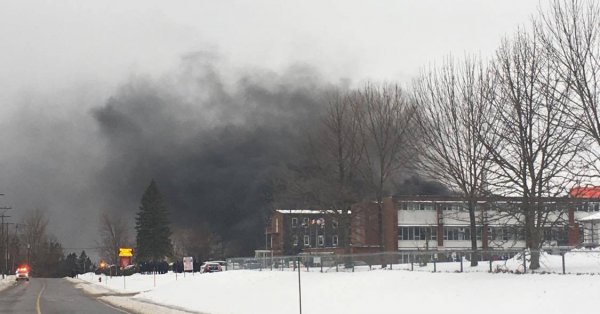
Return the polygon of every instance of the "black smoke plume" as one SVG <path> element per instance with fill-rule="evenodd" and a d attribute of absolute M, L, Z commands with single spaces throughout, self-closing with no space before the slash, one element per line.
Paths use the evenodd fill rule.
<path fill-rule="evenodd" d="M 188 227 L 200 226 L 205 223 L 222 238 L 228 254 L 247 254 L 260 245 L 272 195 L 271 180 L 276 170 L 297 158 L 298 146 L 307 130 L 316 126 L 324 108 L 323 98 L 329 86 L 322 81 L 316 71 L 306 66 L 293 66 L 281 74 L 255 70 L 231 80 L 225 70 L 220 70 L 212 58 L 200 54 L 187 57 L 175 74 L 158 79 L 143 77 L 133 77 L 93 113 L 106 143 L 108 159 L 98 177 L 100 190 L 105 191 L 107 206 L 116 211 L 135 212 L 144 188 L 152 178 L 156 181 L 170 208 L 173 224 Z"/>
<path fill-rule="evenodd" d="M 453 195 L 454 193 L 450 190 L 446 186 L 439 182 L 434 180 L 428 180 L 424 178 L 417 174 L 411 174 L 404 178 L 398 178 L 393 182 L 393 186 L 395 191 L 394 195 L 400 196 L 401 195 L 417 195 L 440 196 L 444 196 Z"/>

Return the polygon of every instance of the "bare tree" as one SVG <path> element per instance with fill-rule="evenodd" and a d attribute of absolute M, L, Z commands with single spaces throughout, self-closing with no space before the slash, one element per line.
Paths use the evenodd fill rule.
<path fill-rule="evenodd" d="M 325 114 L 316 126 L 313 132 L 308 132 L 308 140 L 302 148 L 304 159 L 300 165 L 283 176 L 287 178 L 285 184 L 287 201 L 296 205 L 303 204 L 309 207 L 318 209 L 337 220 L 340 232 L 339 236 L 340 244 L 344 246 L 346 253 L 350 253 L 351 206 L 360 200 L 361 190 L 361 184 L 358 169 L 362 154 L 362 146 L 357 117 L 352 107 L 352 101 L 353 93 L 339 90 L 331 90 L 324 101 L 327 105 Z"/>
<path fill-rule="evenodd" d="M 539 250 L 543 243 L 543 230 L 562 216 L 562 212 L 554 213 L 540 200 L 544 197 L 564 195 L 566 187 L 573 179 L 570 170 L 575 163 L 581 143 L 576 131 L 569 124 L 567 112 L 569 87 L 562 83 L 559 76 L 546 57 L 546 51 L 538 36 L 519 31 L 512 39 L 503 41 L 501 47 L 497 50 L 494 71 L 498 84 L 492 110 L 487 114 L 496 116 L 498 124 L 488 126 L 493 135 L 501 139 L 500 145 L 492 145 L 493 141 L 487 141 L 488 137 L 484 138 L 494 164 L 490 168 L 495 187 L 505 195 L 519 195 L 523 200 L 519 209 L 512 218 L 518 221 L 524 228 L 526 247 L 532 249 L 530 269 L 539 269 Z"/>
<path fill-rule="evenodd" d="M 368 84 L 359 90 L 352 96 L 354 112 L 358 119 L 359 132 L 363 149 L 363 155 L 359 169 L 364 182 L 373 194 L 377 205 L 377 214 L 380 249 L 385 250 L 385 237 L 383 225 L 383 199 L 386 193 L 386 185 L 391 177 L 402 167 L 406 167 L 412 156 L 408 153 L 407 148 L 411 140 L 415 117 L 415 108 L 399 85 L 379 85 Z"/>
<path fill-rule="evenodd" d="M 22 231 L 23 242 L 27 248 L 27 262 L 31 265 L 33 269 L 42 264 L 43 260 L 43 245 L 48 241 L 47 226 L 49 221 L 44 211 L 38 209 L 34 210 L 31 210 L 26 213 L 21 224 L 23 226 Z"/>
<path fill-rule="evenodd" d="M 179 227 L 173 230 L 174 255 L 179 261 L 183 257 L 190 256 L 194 257 L 195 260 L 199 262 L 207 260 L 211 257 L 213 259 L 220 256 L 215 246 L 217 238 L 215 234 L 211 232 L 207 223 L 202 223 L 192 228 Z"/>
<path fill-rule="evenodd" d="M 358 166 L 361 161 L 362 145 L 359 129 L 359 122 L 352 108 L 352 93 L 342 93 L 338 90 L 329 94 L 328 104 L 326 114 L 322 121 L 318 136 L 313 140 L 318 148 L 313 159 L 318 162 L 322 180 L 330 188 L 324 189 L 325 193 L 321 203 L 322 208 L 326 208 L 337 219 L 341 233 L 340 238 L 347 254 L 350 252 L 351 206 L 360 199 L 360 192 L 358 180 Z"/>
<path fill-rule="evenodd" d="M 479 61 L 468 59 L 456 65 L 454 60 L 449 58 L 445 63 L 422 74 L 415 82 L 413 89 L 413 98 L 419 112 L 418 117 L 420 146 L 418 169 L 430 177 L 461 193 L 465 200 L 468 208 L 471 239 L 471 251 L 477 252 L 477 238 L 476 211 L 477 199 L 485 194 L 487 179 L 486 174 L 491 160 L 488 149 L 479 134 L 492 134 L 489 130 L 497 125 L 488 119 L 493 93 L 493 84 L 490 73 Z M 489 147 L 497 146 L 497 140 L 488 135 Z M 477 266 L 477 253 L 471 259 L 471 266 Z"/>
<path fill-rule="evenodd" d="M 600 110 L 599 106 L 600 94 L 600 4 L 596 1 L 562 0 L 555 0 L 547 10 L 542 10 L 535 30 L 547 48 L 547 56 L 561 81 L 567 84 L 573 92 L 570 97 L 571 103 L 567 109 L 577 128 L 594 144 L 589 151 L 591 155 L 588 164 L 595 167 L 599 172 L 597 161 L 600 156 Z"/>
<path fill-rule="evenodd" d="M 99 227 L 100 239 L 100 253 L 101 257 L 111 264 L 115 264 L 118 263 L 118 253 L 120 247 L 127 247 L 131 245 L 130 236 L 130 230 L 131 228 L 128 224 L 126 219 L 120 215 L 111 213 L 106 211 L 101 214 Z"/>

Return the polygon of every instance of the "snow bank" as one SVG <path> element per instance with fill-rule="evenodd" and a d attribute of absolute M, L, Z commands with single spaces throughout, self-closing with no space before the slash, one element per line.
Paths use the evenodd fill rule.
<path fill-rule="evenodd" d="M 79 275 L 79 279 L 96 284 L 99 286 L 104 287 L 114 292 L 126 292 L 133 293 L 149 291 L 158 286 L 162 286 L 176 281 L 185 279 L 183 274 L 178 274 L 170 273 L 162 275 L 149 275 L 135 274 L 124 278 L 120 276 L 114 276 L 96 275 L 92 273 L 86 273 L 88 274 Z M 185 277 L 194 277 L 190 274 L 186 274 Z M 195 273 L 194 276 L 200 276 L 200 273 Z"/>
<path fill-rule="evenodd" d="M 14 275 L 6 276 L 5 277 L 3 280 L 1 274 L 0 276 L 0 291 L 4 289 L 5 289 L 11 285 L 13 285 L 15 282 L 15 277 Z"/>
<path fill-rule="evenodd" d="M 106 303 L 111 306 L 120 309 L 132 311 L 136 313 L 157 314 L 185 314 L 190 312 L 185 309 L 175 306 L 167 306 L 145 299 L 137 299 L 131 298 L 137 294 L 136 292 L 129 292 L 112 288 L 98 284 L 94 284 L 90 279 L 96 276 L 92 273 L 88 273 L 80 276 L 80 278 L 64 278 L 67 280 L 72 282 L 76 288 L 82 289 L 87 294 L 98 299 L 102 302 Z"/>
<path fill-rule="evenodd" d="M 565 254 L 565 274 L 600 274 L 600 250 L 589 250 L 573 250 Z M 475 267 L 470 267 L 470 262 L 465 258 L 463 258 L 462 269 L 463 272 L 492 272 L 507 272 L 520 273 L 524 272 L 523 254 L 518 254 L 511 258 L 506 260 L 482 261 Z M 406 270 L 430 272 L 436 271 L 437 272 L 461 272 L 461 262 L 438 262 L 435 264 L 431 261 L 424 265 L 419 265 L 419 263 L 409 264 L 411 263 L 388 265 L 388 268 L 395 270 Z M 558 273 L 562 274 L 563 268 L 562 256 L 558 254 L 541 253 L 540 258 L 540 268 L 534 271 L 537 273 Z M 367 271 L 380 268 L 379 264 L 372 267 L 366 266 L 355 267 L 355 272 Z M 529 268 L 530 260 L 530 256 L 528 252 L 525 256 L 527 262 L 528 272 L 532 272 Z M 335 267 L 331 268 L 324 268 L 324 272 L 336 272 Z M 314 268 L 310 271 L 320 271 L 320 268 Z"/>

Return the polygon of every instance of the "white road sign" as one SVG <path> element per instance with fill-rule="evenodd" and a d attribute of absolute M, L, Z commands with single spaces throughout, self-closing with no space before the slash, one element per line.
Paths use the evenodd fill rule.
<path fill-rule="evenodd" d="M 193 271 L 193 257 L 183 257 L 184 271 Z"/>

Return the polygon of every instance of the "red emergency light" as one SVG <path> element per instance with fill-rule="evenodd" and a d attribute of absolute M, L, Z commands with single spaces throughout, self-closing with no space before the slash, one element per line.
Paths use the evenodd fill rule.
<path fill-rule="evenodd" d="M 22 272 L 27 272 L 29 271 L 29 267 L 27 266 L 22 266 L 18 268 L 17 267 L 17 271 Z"/>

